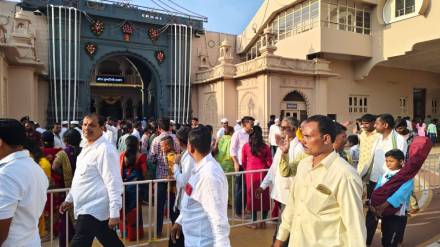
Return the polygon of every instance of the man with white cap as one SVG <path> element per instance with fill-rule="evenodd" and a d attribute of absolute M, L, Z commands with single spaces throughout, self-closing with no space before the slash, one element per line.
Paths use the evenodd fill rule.
<path fill-rule="evenodd" d="M 70 123 L 71 127 L 70 125 L 71 128 L 76 130 L 81 134 L 82 134 L 82 130 L 78 127 L 79 125 L 79 121 L 75 120 L 72 120 Z"/>
<path fill-rule="evenodd" d="M 216 139 L 218 140 L 224 135 L 225 129 L 226 128 L 228 127 L 228 119 L 224 118 L 221 119 L 221 123 L 222 127 L 218 130 L 216 137 L 217 137 Z"/>
<path fill-rule="evenodd" d="M 64 133 L 68 130 L 68 121 L 63 120 L 61 123 L 61 131 L 59 135 L 60 135 L 61 140 L 63 140 Z"/>

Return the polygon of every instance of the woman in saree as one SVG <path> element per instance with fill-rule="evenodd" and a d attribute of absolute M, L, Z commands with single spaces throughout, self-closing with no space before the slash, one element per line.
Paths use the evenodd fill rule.
<path fill-rule="evenodd" d="M 137 185 L 125 185 L 125 212 L 121 212 L 121 221 L 120 225 L 121 233 L 125 235 L 129 241 L 136 241 L 138 233 L 139 239 L 143 238 L 144 233 L 143 229 L 142 210 L 142 199 L 140 191 L 143 186 Z M 121 173 L 123 182 L 129 182 L 145 180 L 147 175 L 147 156 L 139 151 L 139 140 L 134 136 L 128 136 L 125 141 L 127 149 L 120 154 Z"/>
<path fill-rule="evenodd" d="M 226 126 L 228 127 L 225 127 L 224 135 L 218 140 L 216 147 L 217 147 L 216 154 L 215 158 L 220 164 L 222 168 L 225 173 L 232 172 L 234 172 L 234 167 L 232 159 L 230 155 L 230 152 L 231 138 L 234 132 L 234 128 L 230 126 Z M 228 199 L 229 203 L 231 202 L 232 194 L 232 176 L 227 176 L 228 186 Z"/>
<path fill-rule="evenodd" d="M 81 152 L 81 148 L 79 147 L 81 140 L 81 136 L 77 130 L 73 129 L 69 129 L 64 133 L 63 137 L 63 141 L 65 145 L 65 148 L 57 153 L 52 166 L 52 169 L 58 172 L 63 175 L 63 179 L 62 183 L 64 188 L 70 188 L 76 167 L 76 163 L 77 157 Z M 59 246 L 68 246 L 72 238 L 74 233 L 73 220 L 74 220 L 72 211 L 70 211 L 68 216 L 62 216 L 60 218 Z M 68 231 L 68 242 L 66 242 L 66 217 L 67 217 Z"/>

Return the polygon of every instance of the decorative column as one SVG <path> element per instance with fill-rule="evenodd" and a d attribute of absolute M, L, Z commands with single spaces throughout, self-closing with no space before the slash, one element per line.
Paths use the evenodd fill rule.
<path fill-rule="evenodd" d="M 273 55 L 274 51 L 278 48 L 277 47 L 273 45 L 273 40 L 274 34 L 271 29 L 272 28 L 265 28 L 264 31 L 263 35 L 262 44 L 261 48 L 259 50 L 262 56 L 267 55 Z"/>

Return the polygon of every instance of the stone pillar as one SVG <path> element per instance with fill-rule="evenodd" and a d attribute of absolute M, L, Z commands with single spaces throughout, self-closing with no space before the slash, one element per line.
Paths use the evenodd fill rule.
<path fill-rule="evenodd" d="M 312 111 L 310 115 L 320 114 L 325 115 L 329 114 L 328 113 L 327 104 L 328 106 L 327 99 L 327 90 L 328 78 L 322 78 L 318 76 L 316 77 L 315 78 L 315 84 L 314 97 Z"/>

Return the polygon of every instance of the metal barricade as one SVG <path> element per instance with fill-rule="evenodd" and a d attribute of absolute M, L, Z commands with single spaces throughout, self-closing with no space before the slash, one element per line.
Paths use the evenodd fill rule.
<path fill-rule="evenodd" d="M 121 222 L 117 229 L 118 235 L 126 246 L 147 246 L 154 242 L 168 241 L 171 228 L 171 221 L 170 216 L 174 206 L 171 202 L 173 199 L 173 192 L 170 191 L 172 184 L 176 180 L 168 179 L 158 179 L 124 183 L 124 192 L 122 196 L 123 202 L 123 207 L 121 211 Z M 232 193 L 228 201 L 228 217 L 231 228 L 276 220 L 276 218 L 269 217 L 274 207 L 274 202 L 270 198 L 265 198 L 255 199 L 255 188 L 258 188 L 266 175 L 267 169 L 248 171 L 225 173 Z M 63 201 L 69 190 L 67 187 L 66 189 L 53 189 L 48 191 L 48 199 L 49 215 L 46 216 L 49 222 L 47 225 L 49 232 L 49 238 L 42 243 L 42 247 L 53 246 L 68 246 L 72 224 L 72 214 L 67 213 L 60 215 L 58 211 L 58 205 L 54 205 L 54 198 L 61 197 Z M 126 190 L 128 186 L 135 186 L 136 194 L 136 239 L 130 242 L 127 238 L 127 228 L 126 219 L 128 213 L 126 209 Z M 164 195 L 158 195 L 159 189 L 166 182 L 165 208 L 163 219 L 163 234 L 158 237 L 156 229 L 158 221 L 158 197 Z M 240 184 L 242 192 L 246 192 L 246 187 L 250 189 L 249 195 L 250 201 L 246 205 L 247 193 L 242 193 L 239 199 L 235 197 L 236 184 Z M 239 202 L 242 214 L 238 217 L 236 217 L 234 210 Z M 268 211 L 268 217 L 264 218 L 263 205 L 265 203 L 269 204 Z M 60 243 L 60 236 L 64 230 L 66 234 L 65 243 Z M 60 226 L 61 221 L 65 228 L 56 232 L 54 228 Z M 256 182 L 254 186 L 246 185 L 246 180 Z M 139 228 L 141 228 L 143 233 L 143 239 L 139 234 Z M 257 215 L 256 219 L 252 219 L 253 212 Z M 267 202 L 263 202 L 263 199 L 267 199 Z M 255 203 L 259 203 L 258 207 Z M 64 216 L 64 220 L 60 219 Z M 143 187 L 147 189 L 141 189 Z"/>
<path fill-rule="evenodd" d="M 440 154 L 430 154 L 427 158 L 423 165 L 421 169 L 415 178 L 415 186 L 414 190 L 417 192 L 431 190 L 440 188 Z"/>
<path fill-rule="evenodd" d="M 123 220 L 117 231 L 126 246 L 146 246 L 154 242 L 164 241 L 168 241 L 171 228 L 171 223 L 170 216 L 174 206 L 171 202 L 174 194 L 170 191 L 172 184 L 176 180 L 168 179 L 157 179 L 124 183 L 123 206 L 121 213 Z M 256 199 L 256 190 L 264 179 L 269 169 L 248 171 L 232 172 L 225 174 L 228 182 L 228 188 L 231 192 L 228 193 L 228 207 L 227 211 L 230 225 L 232 228 L 264 222 L 275 221 L 279 217 L 271 217 L 271 213 L 275 206 L 274 201 L 268 197 L 270 187 L 264 199 L 262 194 L 259 199 Z M 69 234 L 69 229 L 73 223 L 68 214 L 60 216 L 58 212 L 58 208 L 54 208 L 54 198 L 64 198 L 69 189 L 54 189 L 48 191 L 48 195 L 49 215 L 45 216 L 49 218 L 48 230 L 49 229 L 49 239 L 43 242 L 43 246 L 68 246 Z M 415 192 L 422 192 L 421 196 L 432 192 L 432 190 L 440 188 L 440 154 L 430 154 L 415 179 Z M 129 242 L 126 236 L 127 232 L 126 218 L 127 214 L 125 204 L 126 197 L 125 190 L 129 186 L 136 186 L 136 239 Z M 159 185 L 163 187 L 166 182 L 165 199 L 166 201 L 163 219 L 163 229 L 167 229 L 162 236 L 158 236 L 156 231 L 158 220 L 158 198 L 165 195 L 158 195 L 159 191 Z M 60 227 L 60 222 L 65 225 L 66 243 L 59 243 L 59 236 L 55 236 L 54 226 Z M 138 228 L 141 228 L 143 233 L 143 239 L 139 234 Z M 242 190 L 241 196 L 236 196 L 239 190 Z M 61 221 L 59 217 L 65 217 L 65 219 Z M 141 191 L 141 187 L 147 188 Z M 241 212 L 240 216 L 235 214 Z M 269 204 L 268 208 L 263 208 Z"/>

